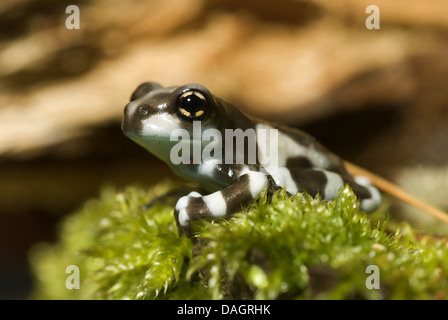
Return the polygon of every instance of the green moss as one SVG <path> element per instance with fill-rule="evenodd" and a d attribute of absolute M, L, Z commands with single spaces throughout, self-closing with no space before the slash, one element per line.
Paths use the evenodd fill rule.
<path fill-rule="evenodd" d="M 281 299 L 447 299 L 448 277 L 448 248 L 445 239 L 418 238 L 408 225 L 403 224 L 391 231 L 384 221 L 374 219 L 359 210 L 357 199 L 349 188 L 343 189 L 334 202 L 322 201 L 303 193 L 289 198 L 283 190 L 275 193 L 269 202 L 265 193 L 259 201 L 229 219 L 211 222 L 201 221 L 193 225 L 196 235 L 194 243 L 187 238 L 178 236 L 171 205 L 161 203 L 148 210 L 142 210 L 141 205 L 173 187 L 168 183 L 163 183 L 149 190 L 130 186 L 120 193 L 110 188 L 104 190 L 98 199 L 89 201 L 61 223 L 60 239 L 57 243 L 36 246 L 29 256 L 36 280 L 34 299 L 228 299 L 232 298 Z M 65 273 L 67 265 L 77 265 L 80 271 L 80 289 L 66 289 L 66 280 L 69 274 Z M 366 269 L 371 264 L 379 267 L 380 289 L 367 289 L 366 284 Z"/>

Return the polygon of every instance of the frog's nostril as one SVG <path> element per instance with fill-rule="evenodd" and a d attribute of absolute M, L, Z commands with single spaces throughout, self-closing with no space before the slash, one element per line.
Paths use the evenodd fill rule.
<path fill-rule="evenodd" d="M 140 108 L 139 106 L 137 110 L 139 114 L 140 115 L 144 116 L 148 115 L 149 111 L 147 107 L 145 106 L 140 106 Z"/>

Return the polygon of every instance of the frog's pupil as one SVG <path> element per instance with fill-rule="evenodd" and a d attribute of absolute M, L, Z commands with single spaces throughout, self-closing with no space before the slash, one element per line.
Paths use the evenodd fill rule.
<path fill-rule="evenodd" d="M 193 94 L 191 94 L 183 99 L 182 103 L 182 107 L 187 111 L 192 114 L 195 114 L 196 112 L 197 111 L 203 109 L 203 100 L 199 97 Z"/>

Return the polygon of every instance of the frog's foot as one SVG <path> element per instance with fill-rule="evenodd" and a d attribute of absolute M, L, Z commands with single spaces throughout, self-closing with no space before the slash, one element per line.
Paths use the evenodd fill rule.
<path fill-rule="evenodd" d="M 184 233 L 188 238 L 192 237 L 190 226 L 190 222 L 195 215 L 193 212 L 194 208 L 198 209 L 198 203 L 195 204 L 194 200 L 198 200 L 202 198 L 202 195 L 195 191 L 193 191 L 187 195 L 180 198 L 177 202 L 175 208 L 174 215 L 178 229 L 179 234 L 181 237 Z"/>
<path fill-rule="evenodd" d="M 260 195 L 269 184 L 269 179 L 264 173 L 246 170 L 233 184 L 219 191 L 203 196 L 197 192 L 193 192 L 179 199 L 176 205 L 174 213 L 179 230 L 180 235 L 184 234 L 188 237 L 191 237 L 190 222 L 194 220 L 223 218 L 234 214 L 241 211 L 242 207 L 258 199 Z"/>

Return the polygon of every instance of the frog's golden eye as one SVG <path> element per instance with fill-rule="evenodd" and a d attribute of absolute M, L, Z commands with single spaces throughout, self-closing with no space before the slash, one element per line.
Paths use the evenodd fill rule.
<path fill-rule="evenodd" d="M 185 92 L 179 97 L 177 105 L 177 111 L 179 115 L 183 118 L 187 120 L 200 120 L 205 114 L 207 110 L 207 102 L 205 97 L 200 92 L 191 90 Z"/>

